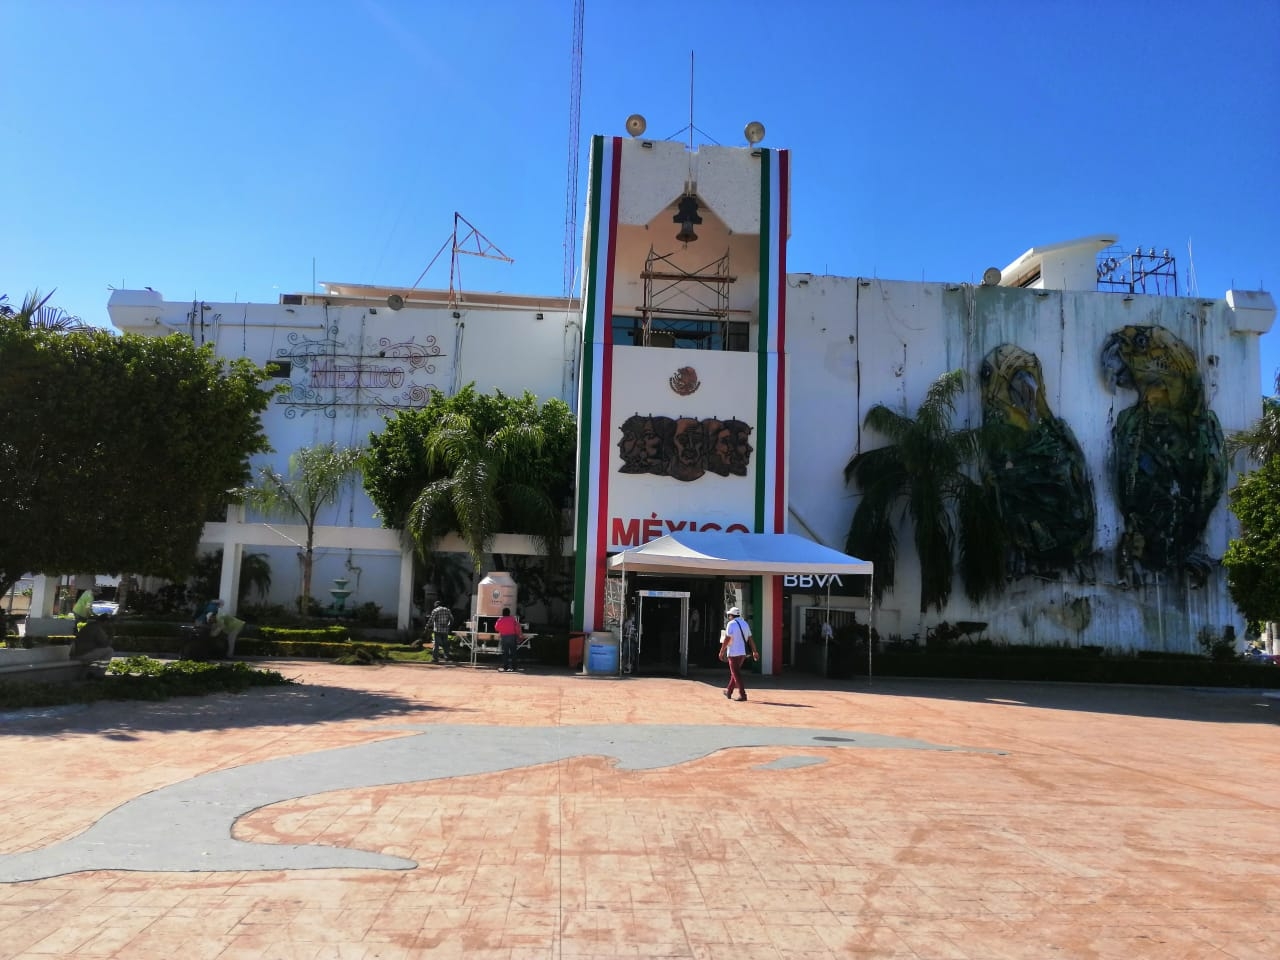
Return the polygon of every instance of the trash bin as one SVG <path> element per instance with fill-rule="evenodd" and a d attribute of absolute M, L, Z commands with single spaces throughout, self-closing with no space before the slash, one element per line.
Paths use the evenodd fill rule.
<path fill-rule="evenodd" d="M 208 624 L 198 624 L 196 625 L 184 625 L 180 628 L 182 639 L 178 658 L 185 660 L 206 661 L 226 658 L 226 635 L 214 637 Z"/>
<path fill-rule="evenodd" d="M 568 657 L 570 670 L 576 670 L 582 667 L 584 660 L 584 653 L 586 634 L 582 632 L 571 632 L 569 635 L 569 650 Z"/>
<path fill-rule="evenodd" d="M 619 671 L 619 654 L 617 638 L 612 633 L 602 632 L 600 633 L 591 633 L 588 641 L 587 650 L 586 672 L 591 675 L 616 675 Z"/>

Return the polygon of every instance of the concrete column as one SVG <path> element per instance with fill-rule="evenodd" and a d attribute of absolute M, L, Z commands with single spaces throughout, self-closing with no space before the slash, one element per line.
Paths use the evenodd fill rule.
<path fill-rule="evenodd" d="M 781 630 L 782 606 L 781 576 L 765 575 L 759 581 L 761 586 L 757 619 L 759 634 L 755 639 L 760 658 L 761 675 L 776 675 L 782 672 Z"/>
<path fill-rule="evenodd" d="M 224 612 L 233 615 L 237 613 L 239 585 L 243 547 L 239 535 L 244 516 L 244 509 L 242 504 L 229 504 L 227 510 L 226 536 L 219 542 L 222 549 L 222 563 L 219 587 L 219 597 L 226 601 Z"/>
<path fill-rule="evenodd" d="M 227 542 L 223 544 L 223 553 L 219 592 L 219 596 L 227 602 L 223 612 L 233 615 L 237 613 L 238 605 L 238 594 L 243 546 L 238 543 Z"/>
<path fill-rule="evenodd" d="M 49 617 L 53 615 L 53 607 L 60 578 L 41 575 L 34 576 L 33 588 L 29 616 L 33 618 Z"/>

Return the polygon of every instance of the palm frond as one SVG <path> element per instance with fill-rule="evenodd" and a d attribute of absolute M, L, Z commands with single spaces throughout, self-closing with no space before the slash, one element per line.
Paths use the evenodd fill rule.
<path fill-rule="evenodd" d="M 912 433 L 915 427 L 915 421 L 904 414 L 882 404 L 874 404 L 864 416 L 863 426 L 883 436 L 890 445 L 898 445 Z"/>
<path fill-rule="evenodd" d="M 1242 452 L 1258 463 L 1263 463 L 1280 454 L 1280 397 L 1264 397 L 1262 401 L 1262 413 L 1259 419 L 1246 429 L 1234 432 L 1227 437 L 1224 446 L 1226 454 L 1230 457 Z"/>
<path fill-rule="evenodd" d="M 452 483 L 451 478 L 434 482 L 423 488 L 409 509 L 407 516 L 407 529 L 422 556 L 430 554 L 439 540 L 457 525 L 450 497 Z"/>
<path fill-rule="evenodd" d="M 962 558 L 962 579 L 982 573 L 990 573 L 991 556 L 979 541 L 993 541 L 998 555 L 1003 549 L 1002 537 L 995 529 L 983 530 L 974 523 L 976 506 L 965 500 L 970 494 L 972 464 L 982 455 L 982 431 L 968 428 L 957 430 L 950 425 L 966 383 L 963 370 L 953 370 L 938 377 L 930 386 L 914 418 L 877 403 L 864 417 L 864 426 L 887 439 L 884 446 L 856 453 L 844 466 L 845 483 L 856 483 L 862 495 L 850 525 L 845 550 L 876 563 L 876 595 L 892 589 L 896 551 L 895 533 L 899 514 L 910 519 L 921 575 L 920 610 L 943 609 L 949 600 L 956 571 L 957 550 Z M 983 518 L 998 527 L 999 518 L 987 515 Z"/>

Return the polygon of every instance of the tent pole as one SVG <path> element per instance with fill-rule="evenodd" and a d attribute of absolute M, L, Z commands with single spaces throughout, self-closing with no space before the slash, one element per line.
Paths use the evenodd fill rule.
<path fill-rule="evenodd" d="M 875 615 L 874 592 L 874 573 L 869 576 L 868 587 L 869 591 L 868 598 L 869 602 L 868 625 L 868 685 L 870 686 L 872 678 L 872 650 L 874 641 L 873 636 Z"/>
<path fill-rule="evenodd" d="M 824 663 L 825 671 L 829 676 L 830 664 L 830 656 L 829 651 L 831 634 L 830 621 L 830 600 L 831 584 L 829 578 L 826 587 L 826 608 L 824 612 L 824 628 L 822 632 L 824 639 Z"/>

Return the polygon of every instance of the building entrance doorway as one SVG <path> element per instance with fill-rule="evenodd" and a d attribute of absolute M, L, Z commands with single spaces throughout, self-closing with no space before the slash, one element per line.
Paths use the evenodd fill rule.
<path fill-rule="evenodd" d="M 627 650 L 632 650 L 631 671 L 684 676 L 692 669 L 707 668 L 719 669 L 718 654 L 725 607 L 740 603 L 742 594 L 736 589 L 742 585 L 711 577 L 663 577 L 641 576 L 626 584 L 626 621 L 622 626 L 622 669 L 627 670 Z M 730 601 L 729 585 L 735 588 Z"/>
<path fill-rule="evenodd" d="M 636 595 L 636 646 L 632 671 L 641 670 L 653 673 L 678 673 L 681 677 L 688 674 L 688 627 L 689 595 L 688 591 L 658 590 L 637 590 Z"/>

